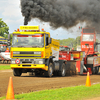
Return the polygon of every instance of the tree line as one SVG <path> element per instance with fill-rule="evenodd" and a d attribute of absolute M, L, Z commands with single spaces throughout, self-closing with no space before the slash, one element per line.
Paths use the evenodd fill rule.
<path fill-rule="evenodd" d="M 72 49 L 73 47 L 75 51 L 77 49 L 77 45 L 78 46 L 82 43 L 80 41 L 80 37 L 79 35 L 76 39 L 74 38 L 62 39 L 64 40 L 57 39 L 60 41 L 60 45 L 68 46 Z"/>

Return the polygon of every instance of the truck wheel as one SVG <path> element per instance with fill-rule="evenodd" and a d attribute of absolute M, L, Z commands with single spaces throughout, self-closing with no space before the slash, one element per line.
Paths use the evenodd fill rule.
<path fill-rule="evenodd" d="M 8 64 L 11 64 L 11 61 L 7 61 Z"/>
<path fill-rule="evenodd" d="M 95 74 L 95 67 L 93 67 L 93 69 L 92 73 Z"/>
<path fill-rule="evenodd" d="M 73 66 L 72 69 L 73 67 L 72 71 L 72 75 L 76 75 L 77 71 L 76 73 L 76 66 L 74 64 Z"/>
<path fill-rule="evenodd" d="M 50 77 L 52 77 L 53 73 L 53 63 L 50 63 L 48 67 L 48 71 L 45 71 L 44 75 L 45 73 L 45 76 Z"/>
<path fill-rule="evenodd" d="M 85 62 L 81 61 L 80 71 L 80 75 L 83 75 L 83 72 L 84 68 L 83 70 L 84 63 Z"/>
<path fill-rule="evenodd" d="M 61 67 L 61 70 L 59 71 L 59 75 L 63 77 L 66 76 L 66 70 L 65 66 L 66 66 L 64 62 Z"/>
<path fill-rule="evenodd" d="M 95 74 L 98 74 L 99 70 L 99 69 L 98 65 L 96 68 L 95 66 Z"/>
<path fill-rule="evenodd" d="M 98 74 L 99 70 L 99 67 L 93 67 L 93 74 Z"/>
<path fill-rule="evenodd" d="M 16 76 L 21 76 L 22 72 L 21 73 L 21 69 L 15 68 L 13 70 L 13 75 Z"/>

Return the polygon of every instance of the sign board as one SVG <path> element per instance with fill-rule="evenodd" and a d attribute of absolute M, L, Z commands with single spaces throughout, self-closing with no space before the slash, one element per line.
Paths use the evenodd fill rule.
<path fill-rule="evenodd" d="M 39 30 L 39 26 L 20 26 L 20 30 Z"/>

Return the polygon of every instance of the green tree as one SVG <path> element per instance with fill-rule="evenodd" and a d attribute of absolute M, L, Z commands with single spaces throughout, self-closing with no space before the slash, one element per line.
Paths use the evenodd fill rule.
<path fill-rule="evenodd" d="M 60 45 L 68 46 L 72 49 L 74 46 L 75 39 L 73 38 L 67 38 L 69 39 L 58 40 L 60 41 Z"/>
<path fill-rule="evenodd" d="M 1 20 L 3 19 L 1 17 L 0 19 L 0 36 L 2 36 L 6 38 L 8 36 L 5 34 L 9 34 L 8 29 L 9 31 L 9 28 L 5 22 Z"/>
<path fill-rule="evenodd" d="M 75 51 L 77 49 L 77 45 L 80 45 L 81 44 L 80 40 L 80 36 L 79 35 L 76 39 L 72 38 L 65 39 L 61 40 L 58 41 L 60 41 L 60 45 L 68 46 L 72 49 L 73 47 Z"/>
<path fill-rule="evenodd" d="M 81 45 L 81 43 L 80 38 L 82 37 L 78 36 L 75 41 L 74 44 L 74 48 L 77 49 L 77 46 Z"/>
<path fill-rule="evenodd" d="M 14 35 L 10 34 L 10 42 L 12 45 L 12 36 Z"/>

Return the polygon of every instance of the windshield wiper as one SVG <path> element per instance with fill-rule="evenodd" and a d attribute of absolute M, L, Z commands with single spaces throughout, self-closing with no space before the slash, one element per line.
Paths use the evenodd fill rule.
<path fill-rule="evenodd" d="M 39 46 L 31 46 L 34 47 L 41 47 Z"/>
<path fill-rule="evenodd" d="M 15 45 L 17 46 L 11 46 L 14 47 L 44 47 L 42 46 L 19 46 Z"/>
<path fill-rule="evenodd" d="M 16 46 L 19 47 L 25 47 L 23 46 Z"/>

